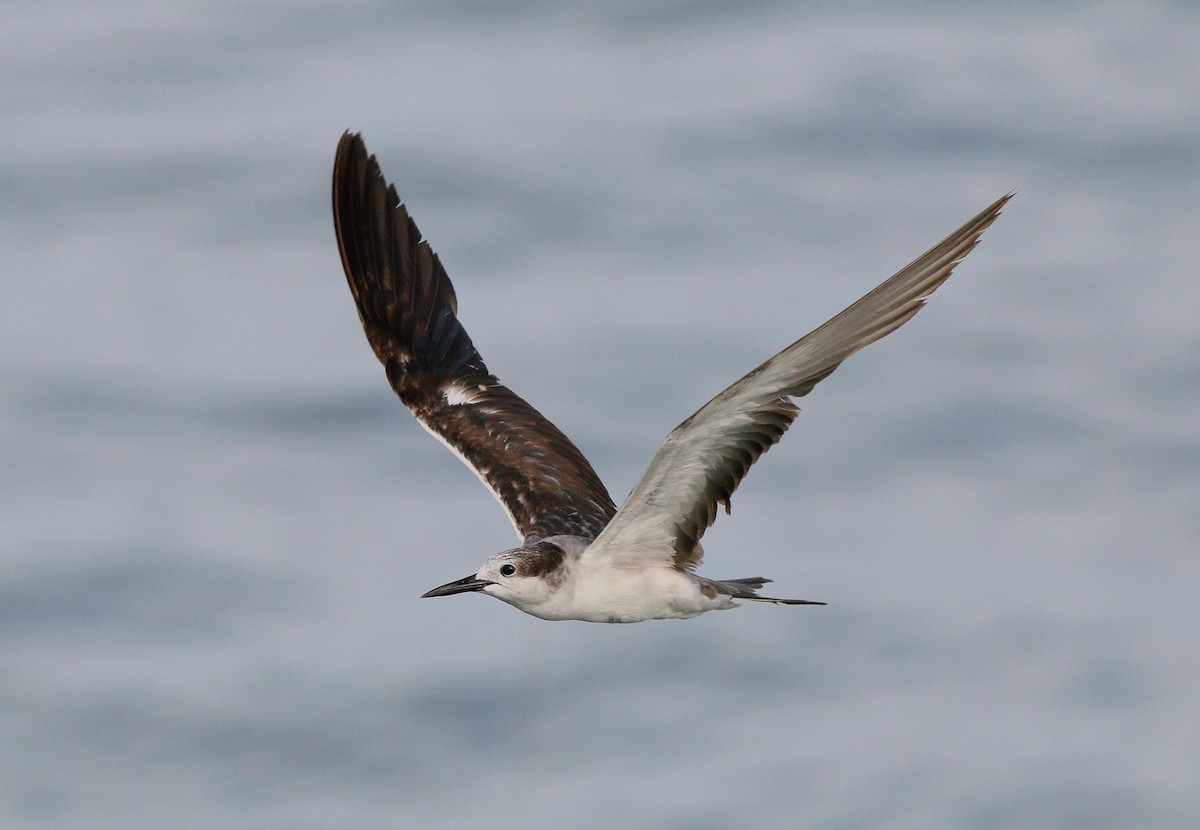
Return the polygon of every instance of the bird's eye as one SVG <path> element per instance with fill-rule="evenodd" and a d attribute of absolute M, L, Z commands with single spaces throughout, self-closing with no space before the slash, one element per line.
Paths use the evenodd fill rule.
<path fill-rule="evenodd" d="M 510 563 L 502 565 L 499 571 L 502 576 L 509 577 L 513 576 L 516 572 L 516 567 Z"/>

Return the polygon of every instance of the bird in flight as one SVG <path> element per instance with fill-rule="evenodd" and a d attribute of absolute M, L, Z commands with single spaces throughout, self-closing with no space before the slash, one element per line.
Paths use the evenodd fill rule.
<path fill-rule="evenodd" d="M 682 422 L 666 438 L 619 510 L 585 456 L 558 428 L 491 374 L 457 317 L 457 297 L 448 275 L 358 134 L 345 133 L 336 151 L 332 183 L 334 225 L 344 270 L 368 340 L 396 393 L 422 426 L 472 469 L 504 507 L 522 544 L 490 556 L 476 573 L 428 591 L 424 598 L 480 591 L 541 619 L 620 623 L 693 616 L 738 605 L 737 599 L 793 605 L 824 605 L 818 602 L 760 596 L 764 577 L 715 580 L 694 573 L 704 554 L 699 541 L 755 461 L 781 438 L 800 412 L 792 400 L 806 395 L 854 352 L 896 330 L 916 314 L 990 226 L 1012 194 L 1000 198 L 938 244 L 836 316 L 743 376 Z"/>

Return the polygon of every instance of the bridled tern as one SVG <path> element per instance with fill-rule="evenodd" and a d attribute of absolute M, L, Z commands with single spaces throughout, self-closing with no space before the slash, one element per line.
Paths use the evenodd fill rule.
<path fill-rule="evenodd" d="M 470 467 L 503 505 L 522 544 L 489 557 L 477 573 L 428 591 L 425 598 L 480 591 L 541 619 L 620 623 L 693 616 L 735 606 L 738 599 L 794 605 L 823 605 L 812 601 L 759 596 L 764 577 L 714 581 L 694 573 L 703 555 L 701 539 L 755 461 L 782 437 L 800 411 L 791 399 L 802 397 L 853 353 L 897 329 L 915 315 L 990 226 L 1012 194 L 1004 196 L 860 300 L 742 377 L 685 420 L 668 435 L 619 510 L 586 458 L 560 430 L 492 375 L 456 316 L 458 302 L 449 277 L 358 134 L 345 133 L 339 144 L 332 173 L 334 224 L 344 269 L 368 340 L 396 393 L 422 426 Z"/>

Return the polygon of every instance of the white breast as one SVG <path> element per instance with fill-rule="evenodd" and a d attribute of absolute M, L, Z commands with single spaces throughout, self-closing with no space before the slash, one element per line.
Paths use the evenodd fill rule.
<path fill-rule="evenodd" d="M 598 562 L 586 558 L 576 563 L 568 580 L 543 604 L 526 612 L 545 619 L 574 619 L 595 622 L 628 623 L 654 619 L 686 619 L 708 611 L 734 607 L 728 596 L 706 596 L 698 580 L 692 575 L 668 566 L 630 567 L 613 567 L 605 559 Z"/>

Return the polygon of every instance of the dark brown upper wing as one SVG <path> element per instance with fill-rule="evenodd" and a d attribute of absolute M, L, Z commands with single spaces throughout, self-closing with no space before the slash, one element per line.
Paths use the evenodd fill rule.
<path fill-rule="evenodd" d="M 493 490 L 525 543 L 561 533 L 595 538 L 616 512 L 615 505 L 588 461 L 564 434 L 520 397 L 501 384 L 489 371 L 456 316 L 457 306 L 453 287 L 438 258 L 400 202 L 394 187 L 386 183 L 374 156 L 369 156 L 360 135 L 347 132 L 339 143 L 333 170 L 333 207 L 335 230 L 347 279 L 367 337 L 394 390 L 423 426 L 453 450 Z"/>

